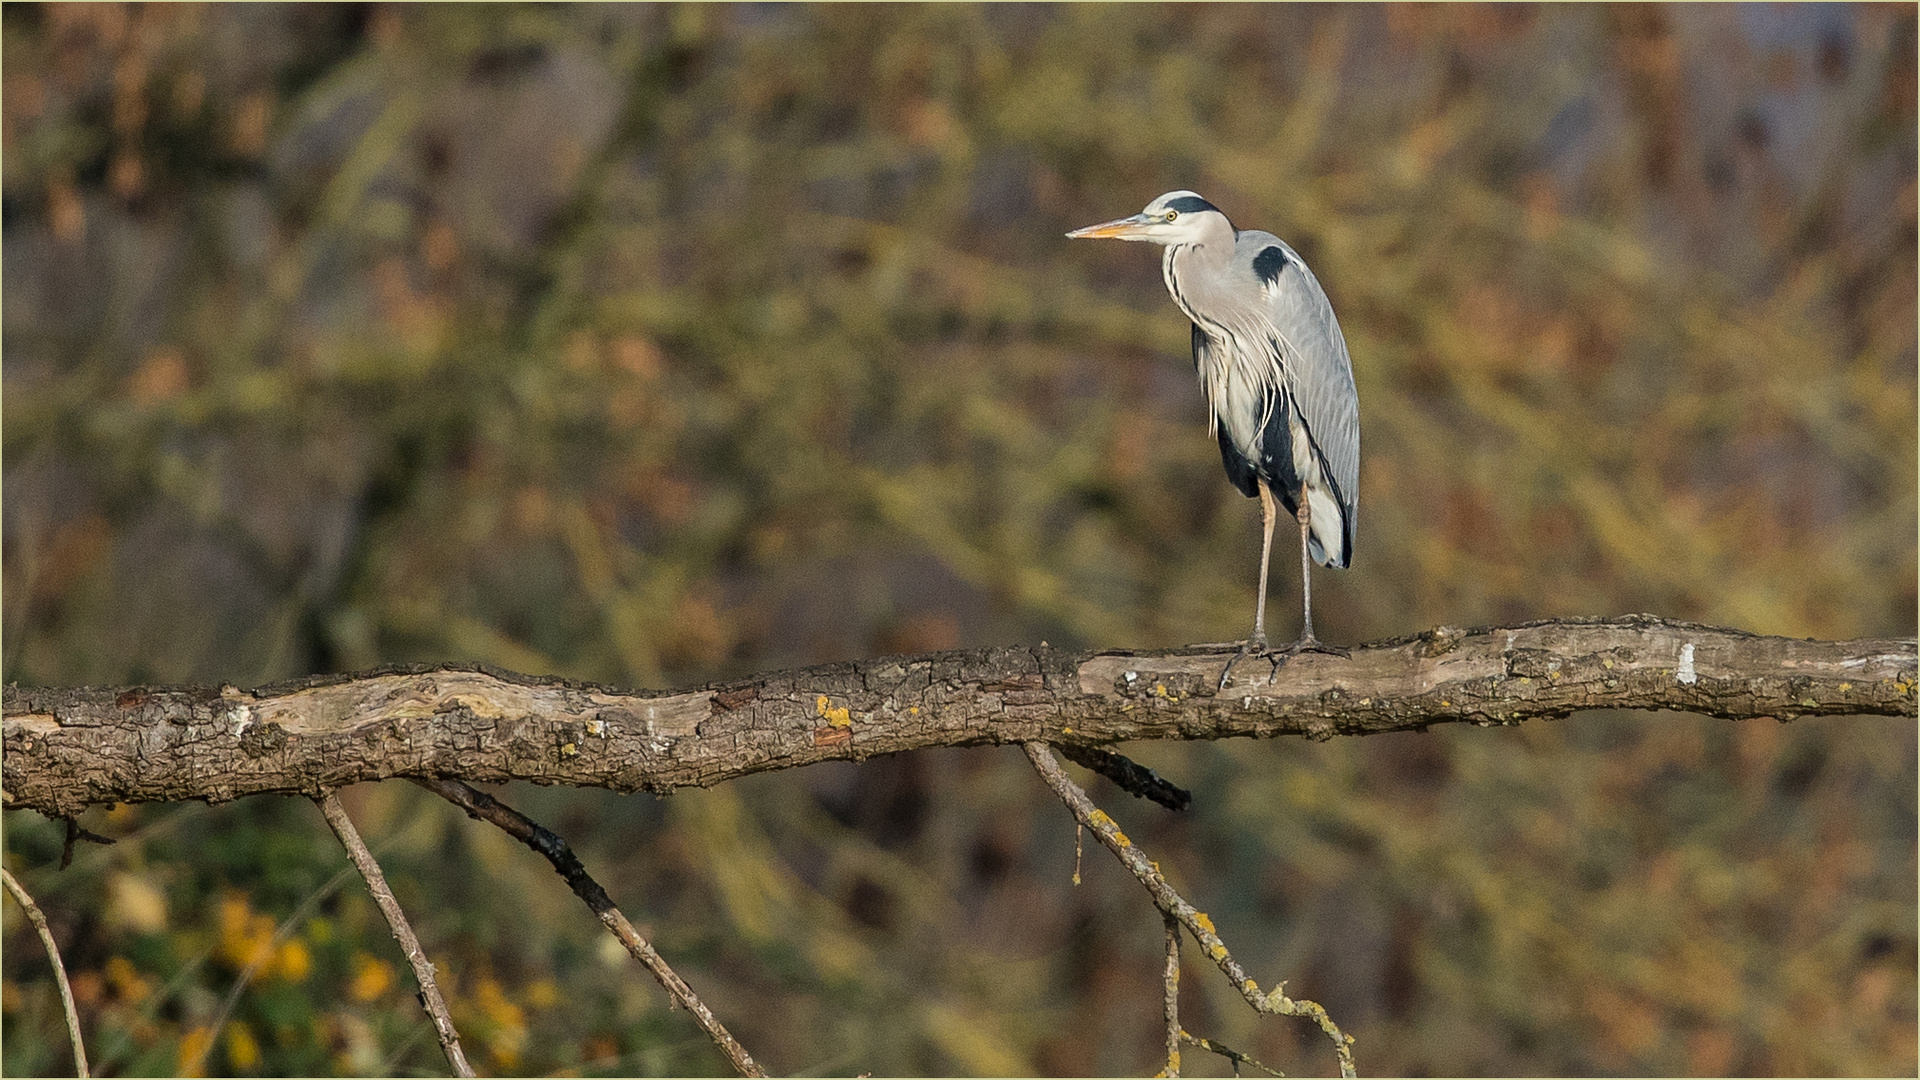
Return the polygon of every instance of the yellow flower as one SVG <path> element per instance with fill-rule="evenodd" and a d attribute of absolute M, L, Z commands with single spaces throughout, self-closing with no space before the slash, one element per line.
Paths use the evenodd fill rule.
<path fill-rule="evenodd" d="M 550 1008 L 557 1003 L 559 995 L 557 985 L 551 978 L 544 978 L 534 982 L 526 988 L 524 997 L 527 1004 L 536 1009 Z"/>
<path fill-rule="evenodd" d="M 311 969 L 311 955 L 305 944 L 296 938 L 289 940 L 282 945 L 276 954 L 273 963 L 274 973 L 284 980 L 296 983 L 304 981 Z"/>
<path fill-rule="evenodd" d="M 355 971 L 348 988 L 349 996 L 357 1001 L 367 1002 L 383 996 L 392 986 L 394 979 L 392 965 L 363 953 L 357 953 L 354 958 Z"/>
<path fill-rule="evenodd" d="M 236 1020 L 229 1023 L 225 1032 L 226 1051 L 228 1060 L 236 1071 L 250 1071 L 258 1065 L 260 1060 L 259 1045 L 247 1026 L 241 1022 Z"/>
<path fill-rule="evenodd" d="M 211 1032 L 205 1027 L 195 1027 L 186 1033 L 179 1043 L 175 1073 L 180 1076 L 197 1076 L 203 1073 L 187 1071 L 190 1065 L 199 1058 L 211 1039 Z"/>
<path fill-rule="evenodd" d="M 151 991 L 151 985 L 125 956 L 115 955 L 108 960 L 105 969 L 107 979 L 122 1001 L 130 1005 L 143 1001 Z"/>

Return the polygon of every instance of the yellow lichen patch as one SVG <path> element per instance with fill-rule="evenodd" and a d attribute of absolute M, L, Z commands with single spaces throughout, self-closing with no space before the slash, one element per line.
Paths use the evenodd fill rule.
<path fill-rule="evenodd" d="M 1256 980 L 1249 978 L 1242 983 L 1241 988 L 1244 994 L 1251 995 L 1256 994 L 1260 991 Z"/>
<path fill-rule="evenodd" d="M 1846 692 L 1852 690 L 1852 683 L 1843 681 L 1839 685 L 1838 690 L 1841 692 Z"/>
<path fill-rule="evenodd" d="M 852 723 L 848 707 L 831 707 L 830 700 L 826 695 L 818 695 L 816 702 L 817 714 L 828 721 L 830 725 L 837 727 L 850 727 Z"/>
<path fill-rule="evenodd" d="M 577 745 L 572 742 L 567 742 L 560 747 L 560 755 L 564 758 L 569 758 L 578 755 L 579 751 Z"/>
<path fill-rule="evenodd" d="M 1217 942 L 1208 948 L 1208 956 L 1217 962 L 1226 958 L 1228 951 L 1223 944 Z"/>
<path fill-rule="evenodd" d="M 1206 933 L 1217 936 L 1217 931 L 1209 916 L 1203 912 L 1195 912 L 1195 921 Z"/>

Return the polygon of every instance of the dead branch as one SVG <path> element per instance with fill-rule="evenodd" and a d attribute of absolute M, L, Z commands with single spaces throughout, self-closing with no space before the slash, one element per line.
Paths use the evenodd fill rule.
<path fill-rule="evenodd" d="M 1916 652 L 1914 639 L 1827 642 L 1768 637 L 1640 615 L 1471 630 L 1442 629 L 1355 649 L 1350 659 L 1308 653 L 1286 662 L 1269 685 L 1263 664 L 1217 693 L 1213 684 L 1228 656 L 1216 650 L 1136 652 L 1001 648 L 828 664 L 674 692 L 626 691 L 464 665 L 398 668 L 357 675 L 322 676 L 266 688 L 5 688 L 4 785 L 6 804 L 64 817 L 102 803 L 230 799 L 266 792 L 318 794 L 350 783 L 394 777 L 556 783 L 662 793 L 769 770 L 925 748 L 1030 742 L 1101 746 L 1129 740 L 1348 735 L 1423 729 L 1438 723 L 1512 724 L 1595 709 L 1676 710 L 1732 719 L 1861 714 L 1915 716 Z"/>
<path fill-rule="evenodd" d="M 458 1076 L 473 1078 L 475 1074 L 466 1060 L 444 999 L 438 988 L 433 965 L 426 955 L 376 862 L 335 794 L 329 793 L 316 799 L 327 822 L 346 849 L 353 863 L 367 883 L 369 890 L 399 943 L 420 987 L 420 999 L 432 1022 L 447 1060 Z"/>
<path fill-rule="evenodd" d="M 1179 1080 L 1181 1060 L 1180 1046 L 1182 1030 L 1178 1017 L 1178 995 L 1180 971 L 1180 923 L 1172 914 L 1162 912 L 1166 935 L 1166 961 L 1163 976 L 1163 1012 L 1166 1028 L 1166 1050 L 1167 1062 L 1162 1075 L 1169 1080 Z"/>
<path fill-rule="evenodd" d="M 90 1075 L 75 1003 L 61 956 L 44 915 L 30 896 L 9 871 L 0 868 L 0 876 L 6 890 L 22 908 L 41 939 L 53 968 L 64 1011 L 73 1052 L 77 1076 L 83 1080 Z"/>
<path fill-rule="evenodd" d="M 1257 1069 L 1271 1076 L 1280 1077 L 1286 1075 L 1267 1066 L 1255 1059 L 1241 1052 L 1212 1040 L 1191 1035 L 1183 1030 L 1180 1037 L 1183 1042 L 1226 1058 L 1233 1064 L 1236 1077 L 1240 1075 L 1239 1068 L 1244 1065 Z"/>
<path fill-rule="evenodd" d="M 1256 981 L 1248 977 L 1222 941 L 1209 916 L 1193 907 L 1166 880 L 1154 862 L 1120 830 L 1113 818 L 1096 808 L 1086 793 L 1062 770 L 1046 743 L 1030 742 L 1022 747 L 1042 779 L 1058 796 L 1080 824 L 1093 833 L 1141 883 L 1163 915 L 1186 929 L 1252 1008 L 1263 1014 L 1303 1017 L 1312 1021 L 1332 1040 L 1343 1078 L 1356 1076 L 1351 1037 L 1344 1034 L 1319 1003 L 1289 998 L 1284 992 L 1285 980 L 1269 993 L 1262 994 Z M 1178 1020 L 1169 1020 L 1176 1029 Z"/>
<path fill-rule="evenodd" d="M 765 1073 L 698 996 L 624 916 L 596 880 L 590 876 L 565 840 L 489 795 L 460 782 L 416 779 L 416 783 L 462 808 L 471 817 L 494 824 L 546 858 L 623 946 L 643 964 L 679 1006 L 686 1008 L 741 1076 L 764 1077 Z"/>

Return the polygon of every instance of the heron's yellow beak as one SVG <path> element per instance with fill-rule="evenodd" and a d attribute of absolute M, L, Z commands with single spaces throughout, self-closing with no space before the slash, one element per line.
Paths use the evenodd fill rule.
<path fill-rule="evenodd" d="M 1140 236 L 1145 227 L 1157 220 L 1149 218 L 1144 212 L 1124 218 L 1075 230 L 1065 234 L 1070 238 L 1111 238 L 1132 239 Z"/>

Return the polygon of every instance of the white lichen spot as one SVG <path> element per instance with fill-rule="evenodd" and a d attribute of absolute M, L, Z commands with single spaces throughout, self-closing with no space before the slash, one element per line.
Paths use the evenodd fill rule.
<path fill-rule="evenodd" d="M 1682 645 L 1680 650 L 1677 680 L 1681 685 L 1694 685 L 1697 681 L 1697 677 L 1694 662 L 1695 645 L 1689 642 Z"/>
<path fill-rule="evenodd" d="M 607 725 L 604 721 L 597 718 L 586 722 L 586 729 L 589 734 L 595 737 L 602 738 L 606 738 Z"/>
<path fill-rule="evenodd" d="M 1136 671 L 1127 671 L 1124 675 L 1125 680 L 1129 685 L 1137 681 L 1138 675 Z"/>
<path fill-rule="evenodd" d="M 230 711 L 230 717 L 233 723 L 232 735 L 237 738 L 253 725 L 253 717 L 251 708 L 243 704 L 231 706 Z"/>

